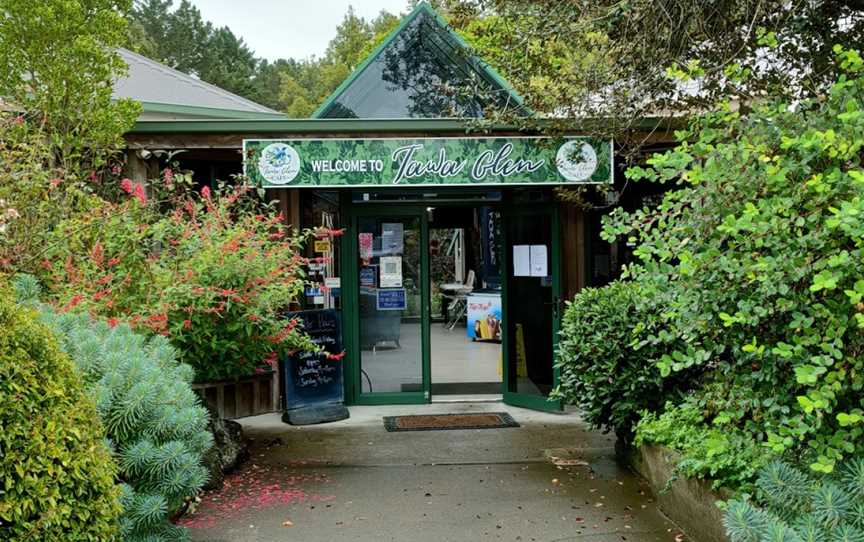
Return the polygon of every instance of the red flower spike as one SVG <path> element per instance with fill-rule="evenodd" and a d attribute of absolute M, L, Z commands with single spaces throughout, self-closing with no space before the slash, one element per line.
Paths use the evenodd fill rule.
<path fill-rule="evenodd" d="M 147 198 L 145 190 L 144 185 L 140 183 L 136 183 L 133 190 L 133 196 L 144 206 L 147 202 Z"/>
<path fill-rule="evenodd" d="M 336 361 L 340 361 L 345 357 L 346 353 L 347 352 L 343 350 L 343 351 L 338 354 L 332 354 L 328 352 L 326 354 L 326 359 Z"/>
<path fill-rule="evenodd" d="M 127 178 L 125 178 L 120 181 L 120 188 L 126 193 L 132 195 L 134 188 L 134 186 L 131 180 Z"/>

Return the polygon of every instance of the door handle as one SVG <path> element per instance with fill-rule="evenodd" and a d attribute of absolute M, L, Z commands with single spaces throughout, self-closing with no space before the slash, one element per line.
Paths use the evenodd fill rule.
<path fill-rule="evenodd" d="M 552 301 L 543 304 L 547 306 L 551 306 L 552 310 L 553 318 L 559 320 L 562 306 L 562 300 L 557 296 L 553 296 Z"/>

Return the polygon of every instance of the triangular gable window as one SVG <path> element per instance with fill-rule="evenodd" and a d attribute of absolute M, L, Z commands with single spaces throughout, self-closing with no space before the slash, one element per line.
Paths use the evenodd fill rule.
<path fill-rule="evenodd" d="M 486 108 L 514 110 L 522 114 L 527 114 L 519 96 L 489 67 L 469 55 L 463 43 L 427 4 L 420 4 L 370 57 L 328 99 L 313 116 L 317 118 L 410 118 L 481 117 Z"/>

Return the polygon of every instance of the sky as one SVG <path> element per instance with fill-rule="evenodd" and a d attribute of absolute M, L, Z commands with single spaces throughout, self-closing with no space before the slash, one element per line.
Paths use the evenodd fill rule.
<path fill-rule="evenodd" d="M 190 0 L 201 11 L 203 19 L 211 22 L 217 27 L 228 26 L 234 34 L 242 38 L 258 57 L 262 57 L 272 61 L 279 58 L 300 58 L 323 55 L 329 41 L 334 37 L 336 28 L 342 20 L 350 5 L 354 7 L 356 13 L 368 20 L 374 18 L 383 9 L 395 14 L 407 12 L 407 0 Z"/>

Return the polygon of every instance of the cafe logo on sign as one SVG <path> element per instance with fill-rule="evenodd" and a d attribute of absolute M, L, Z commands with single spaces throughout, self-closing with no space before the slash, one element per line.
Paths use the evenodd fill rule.
<path fill-rule="evenodd" d="M 289 183 L 295 179 L 299 173 L 301 168 L 301 163 L 300 158 L 296 150 L 290 145 L 278 142 L 267 145 L 262 151 L 258 163 L 258 170 L 262 177 L 268 182 L 273 185 L 284 185 Z"/>
<path fill-rule="evenodd" d="M 558 171 L 566 180 L 577 182 L 584 181 L 590 178 L 597 168 L 598 163 L 596 153 L 591 145 L 586 142 L 575 140 L 564 143 L 559 149 L 556 156 L 556 163 Z"/>

